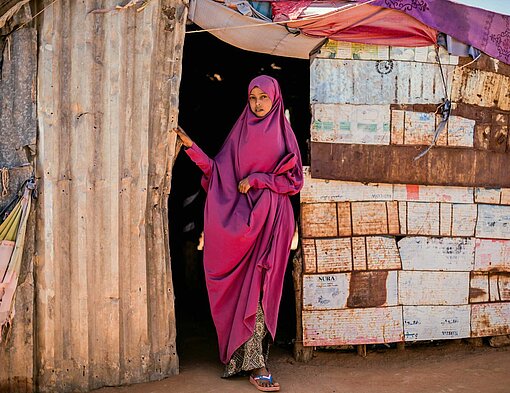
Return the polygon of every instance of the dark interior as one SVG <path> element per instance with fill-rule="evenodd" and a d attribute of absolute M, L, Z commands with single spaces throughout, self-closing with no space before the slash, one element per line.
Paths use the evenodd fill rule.
<path fill-rule="evenodd" d="M 280 83 L 286 109 L 290 110 L 290 119 L 301 150 L 304 165 L 308 164 L 308 145 L 310 120 L 309 99 L 309 60 L 285 58 L 245 51 L 225 43 L 208 33 L 186 34 L 184 50 L 180 102 L 179 124 L 202 149 L 211 157 L 215 156 L 247 102 L 247 87 L 250 80 L 261 73 L 275 77 Z M 210 314 L 202 262 L 202 252 L 197 250 L 200 235 L 203 229 L 203 211 L 206 195 L 200 185 L 201 172 L 182 150 L 176 160 L 173 170 L 171 191 L 169 204 L 170 247 L 176 310 L 178 352 L 181 360 L 196 357 L 196 351 L 192 349 L 194 345 L 200 347 L 202 351 L 217 357 L 216 335 Z M 289 260 L 280 309 L 275 345 L 291 348 L 295 336 L 296 322 L 294 292 L 292 278 L 292 264 Z M 299 197 L 295 196 L 292 200 L 296 215 L 299 207 Z M 195 25 L 189 25 L 188 31 L 200 29 Z"/>

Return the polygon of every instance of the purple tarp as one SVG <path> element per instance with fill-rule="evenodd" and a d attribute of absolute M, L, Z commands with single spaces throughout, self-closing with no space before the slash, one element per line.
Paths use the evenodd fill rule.
<path fill-rule="evenodd" d="M 473 46 L 489 55 L 510 65 L 510 16 L 445 0 L 377 0 L 369 4 L 400 10 L 428 25 L 455 38 L 460 41 Z M 356 0 L 361 4 L 367 0 Z M 510 9 L 510 1 L 508 6 Z"/>

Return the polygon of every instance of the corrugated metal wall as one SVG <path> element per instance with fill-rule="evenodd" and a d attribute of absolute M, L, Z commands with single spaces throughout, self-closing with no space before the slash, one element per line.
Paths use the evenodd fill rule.
<path fill-rule="evenodd" d="M 36 372 L 39 391 L 86 391 L 106 385 L 116 385 L 156 379 L 179 372 L 175 344 L 175 322 L 167 224 L 167 203 L 175 138 L 169 130 L 176 124 L 182 50 L 187 9 L 185 2 L 174 0 L 149 1 L 145 9 L 114 9 L 119 1 L 85 1 L 61 0 L 48 7 L 42 18 L 39 43 L 38 98 L 39 135 L 38 170 L 41 191 L 38 206 L 35 276 L 36 280 Z M 97 9 L 109 10 L 94 14 Z"/>
<path fill-rule="evenodd" d="M 9 179 L 6 184 L 1 184 L 7 188 L 5 195 L 0 191 L 0 209 L 4 208 L 15 196 L 23 182 L 31 177 L 33 170 L 32 162 L 34 158 L 37 128 L 35 92 L 37 65 L 37 32 L 33 27 L 24 27 L 10 34 L 8 44 L 3 47 L 0 83 L 0 167 L 8 169 Z M 35 215 L 33 209 L 29 216 L 24 246 L 24 255 L 14 305 L 15 317 L 10 330 L 0 345 L 0 392 L 24 392 L 33 390 L 33 320 L 34 306 L 33 257 L 34 253 Z M 9 30 L 13 30 L 30 19 L 30 7 L 26 6 L 10 22 Z M 4 35 L 0 40 L 6 39 Z M 6 32 L 5 28 L 1 31 Z"/>

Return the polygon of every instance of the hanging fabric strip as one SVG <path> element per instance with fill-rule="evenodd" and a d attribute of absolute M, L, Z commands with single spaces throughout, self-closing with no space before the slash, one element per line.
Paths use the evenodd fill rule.
<path fill-rule="evenodd" d="M 301 2 L 285 1 L 274 3 L 274 19 L 280 21 L 286 21 L 289 27 L 298 28 L 306 35 L 317 37 L 327 37 L 334 40 L 369 44 L 411 47 L 429 46 L 436 44 L 437 31 L 412 17 L 399 11 L 372 5 L 365 1 L 357 4 L 349 1 L 333 1 L 328 3 L 329 7 L 319 4 L 312 3 L 308 4 Z"/>
<path fill-rule="evenodd" d="M 0 242 L 0 268 L 3 272 L 0 278 L 0 343 L 5 340 L 10 330 L 11 323 L 15 313 L 15 294 L 21 269 L 21 265 L 24 247 L 27 224 L 31 206 L 32 193 L 35 187 L 34 180 L 26 181 L 23 193 L 16 206 L 6 220 L 0 224 L 0 236 L 2 240 Z"/>
<path fill-rule="evenodd" d="M 457 1 L 443 0 L 415 0 L 411 1 L 391 0 L 376 0 L 374 4 L 380 6 L 401 11 L 419 20 L 427 25 L 451 36 L 460 41 L 479 49 L 489 55 L 510 65 L 510 48 L 508 43 L 510 39 L 510 9 L 507 5 L 508 1 L 471 1 L 469 5 Z M 360 4 L 364 0 L 355 0 Z"/>

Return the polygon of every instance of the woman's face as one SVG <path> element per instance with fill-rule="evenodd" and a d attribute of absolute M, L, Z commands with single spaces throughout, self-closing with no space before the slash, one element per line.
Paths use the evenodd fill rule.
<path fill-rule="evenodd" d="M 254 87 L 251 91 L 249 95 L 249 103 L 251 111 L 258 117 L 264 117 L 271 110 L 272 106 L 272 102 L 269 96 L 263 91 L 259 87 Z"/>

